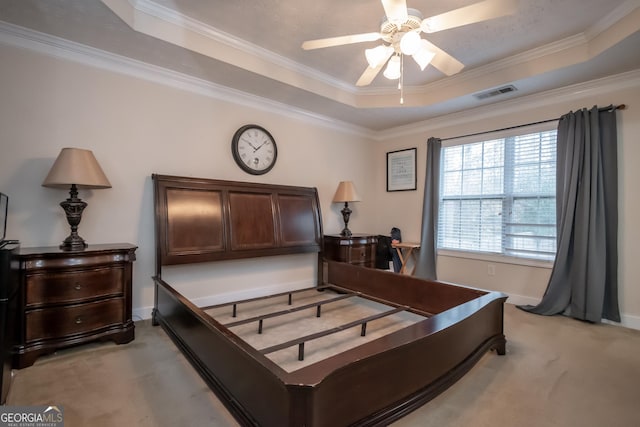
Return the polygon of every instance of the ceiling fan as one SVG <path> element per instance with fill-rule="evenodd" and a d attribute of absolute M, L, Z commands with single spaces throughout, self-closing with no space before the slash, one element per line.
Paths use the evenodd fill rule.
<path fill-rule="evenodd" d="M 302 49 L 309 50 L 365 42 L 382 40 L 382 44 L 374 48 L 364 50 L 368 66 L 357 82 L 356 86 L 365 86 L 370 84 L 387 63 L 384 76 L 390 79 L 400 79 L 399 88 L 402 89 L 402 56 L 411 56 L 422 70 L 430 64 L 448 76 L 459 73 L 465 65 L 420 36 L 420 32 L 433 33 L 507 15 L 515 11 L 517 0 L 486 0 L 444 13 L 426 18 L 416 9 L 407 8 L 406 0 L 381 0 L 385 13 L 379 32 L 366 33 L 342 36 L 306 41 L 302 44 Z"/>

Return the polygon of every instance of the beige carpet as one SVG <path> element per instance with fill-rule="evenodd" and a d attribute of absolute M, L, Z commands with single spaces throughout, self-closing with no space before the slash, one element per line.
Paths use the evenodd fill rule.
<path fill-rule="evenodd" d="M 313 334 L 334 329 L 368 317 L 392 310 L 392 307 L 356 296 L 349 297 L 330 291 L 319 292 L 315 289 L 294 294 L 292 304 L 288 304 L 286 295 L 237 305 L 237 316 L 233 319 L 231 305 L 205 310 L 205 312 L 221 323 L 226 325 L 233 322 L 271 313 L 288 313 L 265 319 L 263 325 L 263 333 L 258 333 L 258 322 L 254 321 L 247 324 L 230 327 L 231 331 L 255 348 L 259 350 Z M 286 371 L 291 372 L 385 335 L 424 319 L 424 317 L 403 311 L 368 322 L 365 337 L 361 336 L 361 327 L 346 328 L 339 332 L 306 342 L 304 360 L 298 361 L 298 345 L 293 346 L 265 355 Z M 295 311 L 291 310 L 322 301 L 321 316 L 316 317 L 316 307 Z"/>
<path fill-rule="evenodd" d="M 609 325 L 591 325 L 560 316 L 544 317 L 523 312 L 508 304 L 505 310 L 505 332 L 508 340 L 506 357 L 488 352 L 465 377 L 437 398 L 395 423 L 394 427 L 462 426 L 467 427 L 525 427 L 529 426 L 554 427 L 634 427 L 640 425 L 640 332 Z M 60 405 L 64 407 L 66 426 L 237 426 L 237 424 L 160 328 L 152 327 L 148 321 L 136 322 L 136 339 L 130 344 L 119 346 L 109 343 L 85 345 L 40 358 L 34 366 L 16 372 L 7 404 L 12 405 Z"/>

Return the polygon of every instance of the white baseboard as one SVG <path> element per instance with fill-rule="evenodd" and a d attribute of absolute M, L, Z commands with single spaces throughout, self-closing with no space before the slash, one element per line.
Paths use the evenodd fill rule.
<path fill-rule="evenodd" d="M 610 321 L 603 318 L 602 323 L 629 328 L 632 329 L 640 330 L 640 316 L 626 315 L 621 313 L 621 323 Z M 540 301 L 540 299 L 526 296 L 510 294 L 508 296 L 507 303 L 515 305 L 537 305 Z"/>
<path fill-rule="evenodd" d="M 132 311 L 132 317 L 135 323 L 136 320 L 137 321 L 151 319 L 152 315 L 153 306 L 148 306 L 144 307 L 134 308 Z"/>
<path fill-rule="evenodd" d="M 625 315 L 621 313 L 621 322 L 619 323 L 611 321 L 605 319 L 602 323 L 604 323 L 616 326 L 620 326 L 632 329 L 640 330 L 640 316 Z"/>
<path fill-rule="evenodd" d="M 541 299 L 532 297 L 514 294 L 508 294 L 507 293 L 508 297 L 506 302 L 510 304 L 517 305 L 536 305 L 541 301 L 539 300 Z"/>
<path fill-rule="evenodd" d="M 312 287 L 313 285 L 307 282 L 287 282 L 289 283 L 266 286 L 221 294 L 213 295 L 192 299 L 191 302 L 200 307 L 215 305 L 233 301 L 238 301 L 275 294 L 288 291 Z"/>
<path fill-rule="evenodd" d="M 308 283 L 290 283 L 283 285 L 268 286 L 264 287 L 208 296 L 197 298 L 191 301 L 199 307 L 214 305 L 232 301 L 238 301 L 296 289 L 300 289 L 312 286 Z M 621 313 L 621 322 L 619 323 L 603 319 L 603 323 L 638 330 L 640 330 L 640 316 L 626 315 Z M 514 294 L 508 294 L 507 304 L 516 305 L 535 305 L 539 303 L 540 299 L 532 297 Z M 151 319 L 153 306 L 133 308 L 133 317 L 134 321 L 138 320 Z"/>
<path fill-rule="evenodd" d="M 287 282 L 289 283 L 250 289 L 207 296 L 191 299 L 191 302 L 200 307 L 215 305 L 233 301 L 239 301 L 288 291 L 312 287 L 313 284 L 306 282 Z M 152 315 L 153 306 L 134 308 L 132 311 L 134 321 L 141 320 L 150 319 Z"/>

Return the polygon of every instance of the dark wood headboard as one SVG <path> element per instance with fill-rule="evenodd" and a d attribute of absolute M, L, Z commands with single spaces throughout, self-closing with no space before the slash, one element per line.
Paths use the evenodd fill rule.
<path fill-rule="evenodd" d="M 155 210 L 156 252 L 156 275 L 160 277 L 162 265 L 180 264 L 322 251 L 322 224 L 317 189 L 313 188 L 240 182 L 153 174 Z"/>

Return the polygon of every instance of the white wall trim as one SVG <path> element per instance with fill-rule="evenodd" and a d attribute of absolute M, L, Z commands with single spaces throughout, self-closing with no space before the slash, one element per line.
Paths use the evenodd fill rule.
<path fill-rule="evenodd" d="M 508 294 L 507 303 L 514 305 L 537 305 L 541 299 L 522 295 L 512 294 Z"/>
<path fill-rule="evenodd" d="M 374 132 L 367 129 L 282 103 L 254 95 L 161 67 L 123 56 L 115 54 L 30 29 L 0 21 L 0 43 L 37 52 L 49 56 L 79 63 L 88 66 L 141 79 L 231 103 L 270 112 L 275 112 L 287 117 L 357 135 L 362 137 L 373 138 Z"/>
<path fill-rule="evenodd" d="M 255 72 L 298 87 L 300 78 L 310 79 L 321 84 L 321 87 L 309 81 L 304 85 L 306 89 L 340 102 L 345 97 L 339 93 L 350 95 L 350 99 L 358 95 L 373 99 L 388 99 L 381 104 L 359 101 L 355 104 L 382 107 L 394 105 L 397 91 L 390 87 L 375 87 L 358 88 L 330 76 L 297 63 L 268 50 L 224 32 L 173 9 L 161 5 L 152 0 L 102 0 L 134 30 L 204 54 L 213 58 L 249 69 Z M 637 5 L 634 0 L 629 0 L 601 19 L 593 26 L 585 31 L 565 38 L 489 64 L 471 69 L 450 77 L 419 86 L 405 88 L 405 94 L 431 94 L 438 89 L 456 88 L 466 82 L 483 80 L 492 76 L 498 71 L 511 70 L 510 75 L 525 64 L 544 61 L 547 67 L 558 68 L 587 60 L 597 54 L 599 50 L 590 45 L 596 37 L 614 28 L 618 22 L 633 12 Z M 252 58 L 249 62 L 225 55 L 224 50 L 212 46 L 230 47 L 243 53 L 245 57 Z M 197 34 L 209 47 L 203 47 L 182 37 L 171 37 L 175 33 Z M 600 41 L 609 47 L 616 42 L 616 38 L 606 38 Z M 256 60 L 263 64 L 259 68 L 252 68 Z M 280 71 L 274 73 L 270 72 L 271 67 Z"/>
<path fill-rule="evenodd" d="M 306 282 L 298 282 L 264 287 L 208 296 L 194 299 L 190 301 L 200 307 L 220 304 L 228 302 L 264 296 L 271 294 L 309 287 L 314 285 Z M 639 330 L 640 330 L 640 316 L 622 315 L 621 323 L 604 320 L 602 323 Z M 537 305 L 541 299 L 523 295 L 509 294 L 506 303 L 514 305 Z M 134 308 L 132 313 L 134 321 L 149 319 L 151 318 L 153 307 L 148 305 L 147 307 Z"/>
<path fill-rule="evenodd" d="M 132 318 L 134 322 L 137 321 L 151 319 L 152 315 L 153 306 L 148 306 L 144 307 L 132 308 Z"/>
<path fill-rule="evenodd" d="M 616 23 L 630 14 L 638 7 L 638 0 L 627 0 L 627 1 L 611 11 L 611 12 L 603 17 L 584 32 L 588 39 L 593 39 L 610 28 Z"/>
<path fill-rule="evenodd" d="M 274 285 L 266 286 L 238 291 L 222 293 L 213 295 L 190 299 L 190 301 L 199 307 L 203 307 L 225 303 L 233 301 L 238 301 L 280 293 L 295 290 L 313 287 L 314 283 L 307 281 L 297 281 L 295 282 L 281 283 Z M 147 306 L 132 309 L 132 314 L 134 321 L 141 320 L 150 319 L 152 314 L 153 306 Z"/>
<path fill-rule="evenodd" d="M 621 313 L 621 322 L 619 323 L 607 320 L 603 320 L 602 324 L 603 323 L 618 326 L 626 327 L 631 329 L 640 330 L 640 316 L 625 315 Z"/>
<path fill-rule="evenodd" d="M 621 314 L 621 322 L 619 323 L 603 319 L 602 322 L 604 324 L 621 327 L 624 327 L 637 330 L 640 330 L 640 317 L 638 316 L 627 315 Z M 540 301 L 540 299 L 521 295 L 512 294 L 508 294 L 507 303 L 514 305 L 537 305 Z"/>
<path fill-rule="evenodd" d="M 553 261 L 539 260 L 534 259 L 509 256 L 499 254 L 475 252 L 459 250 L 442 249 L 438 249 L 437 253 L 438 257 L 460 258 L 481 261 L 486 261 L 494 263 L 509 264 L 532 267 L 534 268 L 553 269 Z"/>
<path fill-rule="evenodd" d="M 633 87 L 640 86 L 640 70 L 634 70 L 624 73 L 534 94 L 478 107 L 429 119 L 424 121 L 382 131 L 375 135 L 377 142 L 414 134 L 429 132 L 431 136 L 448 137 L 456 135 L 436 135 L 439 129 L 467 124 L 471 115 L 477 121 L 486 120 L 512 113 L 524 111 L 542 107 L 546 107 L 556 104 L 560 99 L 564 102 L 581 100 L 588 95 L 592 96 Z"/>
<path fill-rule="evenodd" d="M 193 18 L 149 0 L 136 0 L 132 6 L 135 12 L 141 12 L 153 17 L 204 36 L 212 40 L 240 50 L 253 56 L 259 57 L 268 62 L 292 71 L 297 74 L 307 75 L 337 89 L 353 94 L 357 92 L 354 87 L 317 70 L 300 64 L 280 55 L 227 33 Z M 108 7 L 110 2 L 106 0 Z"/>
<path fill-rule="evenodd" d="M 470 114 L 477 120 L 489 119 L 509 113 L 552 105 L 560 99 L 567 101 L 582 99 L 586 94 L 595 95 L 640 85 L 640 69 L 604 78 L 551 90 L 445 115 L 419 122 L 378 132 L 285 104 L 217 84 L 182 73 L 97 49 L 78 43 L 15 25 L 0 21 L 0 43 L 83 64 L 88 66 L 134 77 L 186 91 L 240 105 L 280 114 L 284 116 L 378 141 L 383 141 L 416 133 L 435 132 L 439 129 L 466 123 Z"/>

